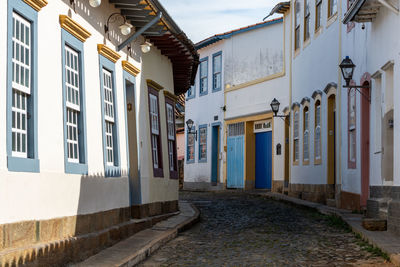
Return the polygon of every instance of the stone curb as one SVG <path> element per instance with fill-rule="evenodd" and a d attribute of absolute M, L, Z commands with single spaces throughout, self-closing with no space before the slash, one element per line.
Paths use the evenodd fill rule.
<path fill-rule="evenodd" d="M 195 224 L 200 220 L 200 213 L 198 209 L 191 203 L 187 203 L 190 207 L 194 214 L 189 216 L 182 214 L 176 215 L 171 217 L 171 219 L 177 218 L 178 216 L 187 217 L 187 219 L 171 228 L 167 229 L 163 229 L 162 227 L 156 228 L 153 229 L 159 233 L 156 237 L 148 238 L 148 242 L 142 247 L 138 249 L 127 256 L 124 257 L 107 264 L 107 263 L 101 261 L 101 258 L 94 260 L 90 258 L 88 260 L 76 265 L 77 266 L 122 266 L 120 267 L 134 266 L 145 260 L 147 258 L 163 245 L 176 237 L 178 233 L 184 231 L 188 229 Z M 150 228 L 141 232 L 143 233 L 152 229 Z M 124 242 L 133 242 L 132 240 L 130 241 L 121 241 Z M 118 247 L 117 243 L 114 247 Z M 113 252 L 108 253 L 113 255 Z"/>
<path fill-rule="evenodd" d="M 395 266 L 400 267 L 400 254 L 393 253 L 389 252 L 387 248 L 378 242 L 374 241 L 370 236 L 361 230 L 354 226 L 354 222 L 351 221 L 348 215 L 352 214 L 350 211 L 326 206 L 322 204 L 307 201 L 287 196 L 274 193 L 250 193 L 256 195 L 270 199 L 287 203 L 293 204 L 300 207 L 305 207 L 313 209 L 317 211 L 322 214 L 328 215 L 332 215 L 340 217 L 350 228 L 353 232 L 359 234 L 363 240 L 367 241 L 369 244 L 374 246 L 380 249 L 389 256 L 390 260 Z"/>

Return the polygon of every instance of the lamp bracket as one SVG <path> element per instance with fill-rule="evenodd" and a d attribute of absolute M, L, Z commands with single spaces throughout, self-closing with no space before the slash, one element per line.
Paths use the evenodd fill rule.
<path fill-rule="evenodd" d="M 284 119 L 289 118 L 290 118 L 290 113 L 287 115 L 281 115 L 273 114 L 274 119 L 275 117 L 280 118 L 289 126 L 290 126 L 290 119 L 288 122 Z"/>
<path fill-rule="evenodd" d="M 350 89 L 352 88 L 356 89 L 356 91 L 360 93 L 360 95 L 367 99 L 370 104 L 371 102 L 371 98 L 370 96 L 365 94 L 359 90 L 360 88 L 363 89 L 363 88 L 366 89 L 371 89 L 371 86 L 367 85 L 358 86 L 354 85 L 345 85 L 342 87 Z"/>

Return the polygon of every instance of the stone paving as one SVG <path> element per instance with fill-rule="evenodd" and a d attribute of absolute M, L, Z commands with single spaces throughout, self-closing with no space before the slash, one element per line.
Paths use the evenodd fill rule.
<path fill-rule="evenodd" d="M 383 258 L 369 248 L 342 225 L 340 221 L 320 214 L 312 210 L 304 209 L 288 204 L 234 191 L 218 193 L 192 192 L 181 192 L 180 199 L 191 201 L 201 210 L 201 221 L 191 229 L 182 233 L 163 247 L 140 265 L 144 267 L 155 266 L 393 266 Z"/>

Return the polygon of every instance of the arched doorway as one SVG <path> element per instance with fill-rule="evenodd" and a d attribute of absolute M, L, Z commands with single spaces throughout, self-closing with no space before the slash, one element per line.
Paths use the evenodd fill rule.
<path fill-rule="evenodd" d="M 328 97 L 327 124 L 328 122 L 327 129 L 327 145 L 328 151 L 327 174 L 327 183 L 332 186 L 333 193 L 335 192 L 336 182 L 336 148 L 335 150 L 336 144 L 336 96 L 337 95 L 333 94 Z M 333 197 L 335 196 L 330 196 Z"/>
<path fill-rule="evenodd" d="M 370 151 L 370 101 L 369 103 L 370 95 L 370 88 L 366 88 L 371 84 L 366 80 L 362 85 L 366 87 L 361 89 L 362 94 L 361 101 L 361 198 L 360 205 L 365 208 L 369 195 L 369 185 Z"/>

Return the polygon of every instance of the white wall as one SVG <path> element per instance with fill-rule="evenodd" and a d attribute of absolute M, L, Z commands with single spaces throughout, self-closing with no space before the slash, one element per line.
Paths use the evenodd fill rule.
<path fill-rule="evenodd" d="M 293 184 L 327 184 L 327 97 L 325 93 L 322 94 L 321 109 L 321 115 L 322 165 L 314 165 L 314 123 L 315 113 L 314 102 L 312 95 L 314 91 L 319 90 L 323 92 L 327 85 L 332 82 L 338 84 L 339 48 L 340 44 L 339 40 L 339 29 L 342 18 L 338 18 L 328 21 L 327 14 L 327 1 L 322 1 L 322 9 L 321 30 L 319 34 L 315 34 L 315 10 L 313 1 L 310 4 L 310 10 L 311 14 L 310 25 L 310 40 L 305 45 L 304 38 L 304 1 L 299 1 L 300 5 L 300 49 L 295 54 L 294 47 L 294 31 L 295 27 L 294 12 L 294 7 L 291 11 L 292 15 L 292 46 L 291 50 L 292 60 L 292 103 L 300 103 L 304 97 L 310 98 L 309 119 L 310 130 L 309 141 L 309 165 L 303 166 L 303 106 L 300 107 L 299 120 L 299 165 L 295 165 L 291 164 L 291 175 L 290 182 Z M 292 144 L 291 150 L 290 160 L 293 164 L 293 145 Z M 291 127 L 291 145 L 293 142 L 293 131 L 294 127 Z M 337 133 L 336 144 L 339 144 L 339 135 Z M 340 151 L 337 146 L 337 157 L 338 159 Z M 337 115 L 336 125 L 339 125 L 339 119 Z M 338 103 L 338 94 L 335 102 Z M 293 115 L 291 121 L 293 126 Z M 337 105 L 335 110 L 339 110 Z"/>
<path fill-rule="evenodd" d="M 196 89 L 195 98 L 186 100 L 185 107 L 185 121 L 192 119 L 198 132 L 199 125 L 207 124 L 207 162 L 199 162 L 199 132 L 195 144 L 195 159 L 194 163 L 187 163 L 187 129 L 185 124 L 185 155 L 184 178 L 184 182 L 211 182 L 211 178 L 212 126 L 213 123 L 221 123 L 220 132 L 220 140 L 219 175 L 219 182 L 223 182 L 222 166 L 223 138 L 223 125 L 224 113 L 222 108 L 224 105 L 224 80 L 226 76 L 226 59 L 228 52 L 226 49 L 226 41 L 221 41 L 199 50 L 200 59 L 208 57 L 208 94 L 200 97 L 199 76 L 199 70 L 197 74 L 194 90 Z M 212 64 L 213 54 L 219 52 L 222 51 L 222 90 L 215 92 L 212 91 Z M 215 116 L 219 116 L 217 120 L 213 120 Z"/>
<path fill-rule="evenodd" d="M 122 60 L 127 60 L 126 49 L 118 53 L 123 57 L 115 64 L 116 96 L 118 118 L 119 146 L 122 177 L 104 178 L 101 106 L 99 71 L 99 57 L 96 45 L 104 42 L 103 25 L 110 13 L 120 12 L 105 0 L 99 8 L 91 8 L 86 1 L 77 3 L 77 13 L 71 12 L 68 0 L 49 1 L 49 4 L 38 13 L 38 146 L 40 164 L 40 173 L 25 173 L 11 172 L 7 171 L 6 140 L 6 64 L 0 64 L 0 108 L 0 123 L 1 127 L 0 136 L 0 195 L 0 224 L 26 220 L 44 219 L 90 213 L 129 206 L 129 199 L 127 169 L 125 114 Z M 64 174 L 64 145 L 62 91 L 61 42 L 61 28 L 59 22 L 59 14 L 72 14 L 72 18 L 92 34 L 84 44 L 84 50 L 87 134 L 88 176 Z M 148 171 L 151 167 L 148 123 L 147 90 L 142 90 L 143 84 L 140 74 L 136 79 L 136 98 L 140 120 L 138 132 L 141 138 L 140 149 L 142 173 L 144 182 L 141 189 L 147 193 L 141 198 L 145 203 L 160 200 L 164 201 L 177 199 L 178 181 L 169 181 L 169 173 L 163 181 L 151 181 L 146 187 L 146 181 L 154 179 Z M 144 60 L 148 62 L 150 70 L 143 67 L 144 79 L 149 78 L 157 81 L 157 76 L 168 91 L 173 92 L 172 69 L 170 61 L 159 53 L 153 46 L 152 51 Z M 7 22 L 7 1 L 0 1 L 0 58 L 5 59 L 7 54 L 6 42 Z M 134 47 L 134 59 L 129 56 L 129 61 L 142 70 L 142 57 L 139 45 L 137 43 Z M 164 99 L 161 91 L 160 104 L 162 134 L 166 135 Z M 121 37 L 111 32 L 112 42 L 105 41 L 110 48 L 121 42 Z M 163 138 L 164 166 L 168 166 L 167 149 L 166 141 Z"/>

